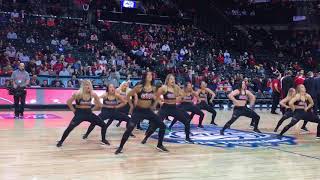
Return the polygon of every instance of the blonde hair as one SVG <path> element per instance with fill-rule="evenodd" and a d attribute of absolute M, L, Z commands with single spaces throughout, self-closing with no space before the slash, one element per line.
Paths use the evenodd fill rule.
<path fill-rule="evenodd" d="M 86 83 L 87 84 L 89 85 L 91 90 L 93 89 L 93 88 L 92 84 L 90 80 L 85 80 L 87 79 L 83 80 L 82 80 L 80 88 L 78 92 L 76 93 L 75 94 L 75 98 L 78 99 L 83 98 L 84 93 L 85 95 L 85 91 L 84 87 Z"/>
<path fill-rule="evenodd" d="M 172 76 L 174 78 L 176 77 L 172 74 L 168 74 L 166 77 L 165 81 L 165 85 L 167 86 L 169 82 L 169 80 Z M 174 94 L 177 95 L 179 94 L 179 86 L 175 84 L 174 85 L 173 90 L 174 88 Z"/>
<path fill-rule="evenodd" d="M 304 88 L 306 87 L 302 84 L 301 84 L 296 87 L 296 91 L 297 93 L 301 93 L 301 87 L 305 87 Z"/>
<path fill-rule="evenodd" d="M 296 93 L 296 90 L 293 88 L 291 88 L 288 90 L 287 97 L 293 97 L 293 93 Z"/>

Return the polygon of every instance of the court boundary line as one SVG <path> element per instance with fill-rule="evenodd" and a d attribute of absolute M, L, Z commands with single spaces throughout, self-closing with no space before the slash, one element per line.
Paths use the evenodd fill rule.
<path fill-rule="evenodd" d="M 279 151 L 291 154 L 298 155 L 304 157 L 313 159 L 318 160 L 320 160 L 320 157 L 312 156 L 307 155 L 291 151 L 280 149 L 281 148 L 268 147 L 268 149 L 270 149 Z"/>

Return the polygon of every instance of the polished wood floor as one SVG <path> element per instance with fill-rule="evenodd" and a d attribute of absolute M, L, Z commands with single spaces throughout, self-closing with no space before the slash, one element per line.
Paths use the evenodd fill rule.
<path fill-rule="evenodd" d="M 320 141 L 315 141 L 315 124 L 310 123 L 308 127 L 311 132 L 307 134 L 301 134 L 299 128 L 301 124 L 289 131 L 288 135 L 297 137 L 297 145 L 282 145 L 275 147 L 264 147 L 252 148 L 240 147 L 227 149 L 207 146 L 184 144 L 165 143 L 171 153 L 162 153 L 155 150 L 156 140 L 151 139 L 146 146 L 139 143 L 142 139 L 144 133 L 140 131 L 134 132 L 137 137 L 129 140 L 125 147 L 123 155 L 114 155 L 115 149 L 118 145 L 124 129 L 124 124 L 118 128 L 113 123 L 108 130 L 107 137 L 111 141 L 111 146 L 104 146 L 99 144 L 100 136 L 100 131 L 97 127 L 87 141 L 80 138 L 89 124 L 84 123 L 74 130 L 65 142 L 62 148 L 55 148 L 56 141 L 60 138 L 72 115 L 70 111 L 45 111 L 41 112 L 26 112 L 26 114 L 33 113 L 37 114 L 46 113 L 57 115 L 63 118 L 40 119 L 36 120 L 32 119 L 18 120 L 0 118 L 0 180 L 12 179 L 17 180 L 23 179 L 34 180 L 51 179 L 55 180 L 66 179 L 108 179 L 112 180 L 161 179 L 220 179 L 227 180 L 231 179 L 248 180 L 254 179 L 265 180 L 303 180 L 307 179 L 314 180 L 320 180 Z M 272 132 L 280 116 L 271 114 L 265 110 L 257 112 L 261 115 L 260 129 L 265 132 Z M 231 111 L 218 111 L 217 122 L 221 127 L 231 116 Z M 248 126 L 249 120 L 241 117 L 232 127 L 244 130 L 251 130 Z M 208 123 L 210 116 L 207 115 L 205 122 Z M 4 114 L 9 112 L 0 112 Z"/>

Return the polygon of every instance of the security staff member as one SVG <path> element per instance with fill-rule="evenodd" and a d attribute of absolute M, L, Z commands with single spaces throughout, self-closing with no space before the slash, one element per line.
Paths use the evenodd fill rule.
<path fill-rule="evenodd" d="M 24 63 L 20 63 L 19 65 L 19 69 L 15 70 L 12 74 L 11 78 L 13 81 L 13 88 L 14 102 L 15 114 L 15 118 L 23 118 L 24 109 L 26 96 L 26 92 L 25 87 L 29 84 L 30 80 L 30 78 L 28 72 L 25 71 L 25 67 Z"/>

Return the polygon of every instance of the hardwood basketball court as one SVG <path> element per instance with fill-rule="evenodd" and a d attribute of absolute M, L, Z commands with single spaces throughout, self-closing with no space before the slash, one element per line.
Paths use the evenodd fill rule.
<path fill-rule="evenodd" d="M 124 149 L 123 154 L 113 155 L 124 131 L 125 123 L 120 127 L 116 127 L 114 122 L 107 131 L 107 138 L 110 142 L 111 146 L 100 145 L 100 128 L 96 127 L 87 140 L 82 140 L 82 135 L 86 130 L 88 123 L 83 123 L 72 132 L 60 149 L 55 146 L 56 142 L 61 136 L 72 117 L 72 113 L 68 111 L 46 111 L 32 112 L 25 112 L 27 118 L 23 120 L 14 120 L 7 116 L 13 112 L 0 112 L 0 179 L 28 179 L 32 180 L 49 179 L 100 179 L 121 180 L 128 179 L 132 180 L 141 179 L 227 179 L 242 179 L 249 180 L 253 179 L 266 180 L 287 179 L 294 180 L 310 179 L 315 180 L 320 179 L 320 141 L 315 140 L 316 124 L 310 122 L 307 126 L 311 132 L 307 134 L 301 133 L 300 128 L 302 122 L 288 132 L 289 136 L 296 137 L 293 141 L 298 144 L 278 143 L 251 145 L 244 145 L 230 147 L 221 145 L 217 146 L 172 143 L 168 142 L 164 143 L 170 151 L 169 153 L 158 152 L 155 148 L 157 140 L 151 138 L 146 145 L 139 144 L 145 134 L 141 131 L 133 131 L 137 138 L 130 138 Z M 260 130 L 267 133 L 272 133 L 280 115 L 271 115 L 267 110 L 257 111 L 261 117 Z M 249 126 L 250 120 L 246 118 L 240 118 L 231 128 L 245 130 L 238 133 L 250 135 L 251 130 Z M 231 116 L 231 111 L 218 111 L 216 121 L 220 128 Z M 211 140 L 210 133 L 199 133 L 198 137 Z M 208 113 L 205 118 L 205 123 L 210 122 Z M 192 133 L 199 130 L 191 128 Z M 288 120 L 284 122 L 284 126 L 290 121 Z M 198 123 L 195 117 L 194 123 Z M 210 125 L 205 125 L 210 129 Z"/>

